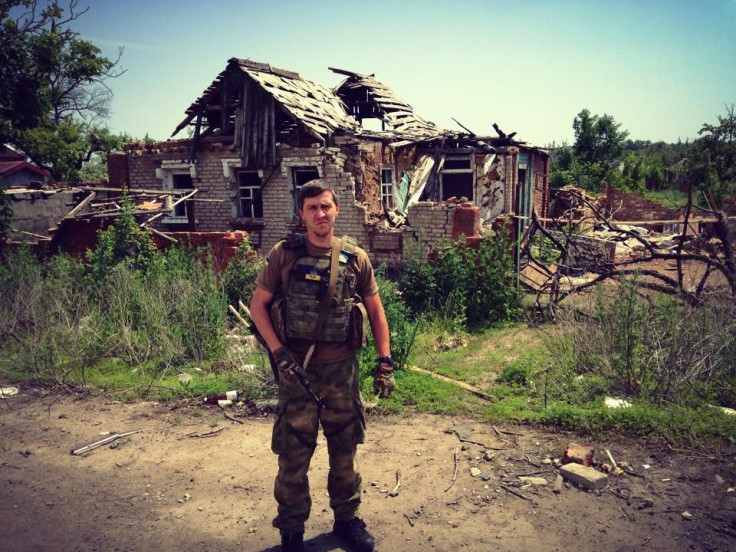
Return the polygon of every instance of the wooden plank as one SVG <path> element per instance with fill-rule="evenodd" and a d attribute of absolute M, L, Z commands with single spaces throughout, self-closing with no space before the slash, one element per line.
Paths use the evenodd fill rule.
<path fill-rule="evenodd" d="M 96 196 L 96 192 L 92 191 L 92 192 L 71 210 L 64 218 L 66 219 L 73 218 L 76 214 L 93 200 Z"/>
<path fill-rule="evenodd" d="M 408 366 L 409 370 L 429 375 L 434 378 L 442 380 L 455 386 L 469 391 L 489 401 L 495 401 L 494 397 L 469 384 L 455 380 L 415 366 Z"/>

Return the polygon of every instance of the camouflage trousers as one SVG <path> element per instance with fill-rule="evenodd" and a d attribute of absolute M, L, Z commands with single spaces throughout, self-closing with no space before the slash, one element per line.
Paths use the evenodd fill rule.
<path fill-rule="evenodd" d="M 329 461 L 328 490 L 335 520 L 351 520 L 356 514 L 361 501 L 362 483 L 356 460 L 357 445 L 364 442 L 365 420 L 359 388 L 357 361 L 354 357 L 337 363 L 308 366 L 306 375 L 314 392 L 324 399 L 326 407 L 321 410 L 300 385 L 281 382 L 279 390 L 279 400 L 272 438 L 272 451 L 278 455 L 278 472 L 275 482 L 274 495 L 278 504 L 278 513 L 273 522 L 274 527 L 291 530 L 303 528 L 311 510 L 311 499 L 307 472 L 315 449 L 320 423 L 327 442 Z"/>

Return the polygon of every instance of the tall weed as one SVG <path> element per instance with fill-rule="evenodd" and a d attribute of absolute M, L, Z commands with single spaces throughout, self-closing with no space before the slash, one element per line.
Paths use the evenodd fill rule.
<path fill-rule="evenodd" d="M 581 309 L 562 309 L 557 317 L 565 329 L 563 333 L 547 340 L 557 367 L 556 380 L 566 395 L 592 398 L 586 390 L 592 384 L 597 395 L 605 393 L 640 398 L 659 403 L 670 401 L 695 405 L 709 402 L 729 406 L 736 404 L 736 390 L 733 383 L 736 372 L 736 327 L 727 307 L 718 304 L 697 308 L 679 303 L 671 296 L 656 294 L 642 295 L 636 278 L 621 281 L 616 287 L 599 287 L 592 296 L 590 305 Z"/>

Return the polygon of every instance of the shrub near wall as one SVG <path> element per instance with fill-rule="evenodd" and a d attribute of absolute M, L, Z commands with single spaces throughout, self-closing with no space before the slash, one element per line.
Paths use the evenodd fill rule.
<path fill-rule="evenodd" d="M 485 324 L 516 318 L 520 311 L 520 303 L 515 282 L 512 252 L 507 233 L 502 230 L 497 232 L 488 231 L 481 236 L 472 240 L 440 241 L 430 255 L 425 255 L 420 246 L 408 252 L 401 271 L 399 285 L 402 295 L 415 315 L 425 312 L 465 321 L 469 325 Z"/>

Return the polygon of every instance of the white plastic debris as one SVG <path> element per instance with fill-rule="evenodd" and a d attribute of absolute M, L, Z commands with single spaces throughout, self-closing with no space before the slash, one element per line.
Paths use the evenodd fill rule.
<path fill-rule="evenodd" d="M 720 410 L 725 414 L 731 416 L 736 415 L 736 409 L 725 407 L 710 405 L 708 405 L 712 408 Z"/>
<path fill-rule="evenodd" d="M 631 403 L 625 400 L 610 397 L 606 397 L 604 401 L 605 406 L 609 408 L 626 408 L 631 406 Z"/>
<path fill-rule="evenodd" d="M 19 391 L 20 390 L 16 387 L 2 387 L 4 388 L 0 388 L 0 398 L 4 398 L 12 396 L 18 395 Z"/>

